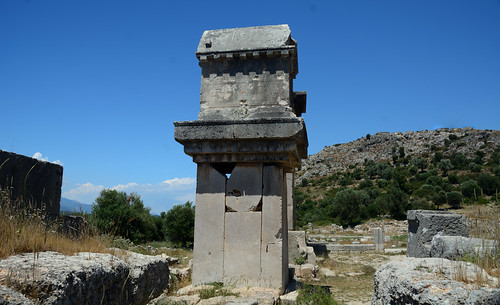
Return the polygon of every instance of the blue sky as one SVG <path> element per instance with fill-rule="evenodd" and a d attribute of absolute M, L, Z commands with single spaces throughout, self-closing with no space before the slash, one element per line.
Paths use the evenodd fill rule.
<path fill-rule="evenodd" d="M 199 109 L 200 69 L 194 53 L 204 30 L 276 24 L 289 24 L 294 38 L 298 41 L 299 73 L 294 83 L 295 90 L 308 92 L 307 112 L 304 116 L 308 130 L 310 154 L 318 152 L 325 146 L 352 141 L 369 133 L 461 127 L 468 126 L 481 129 L 500 129 L 500 0 L 426 0 L 236 1 L 84 1 L 40 0 L 25 1 L 3 0 L 0 5 L 0 149 L 61 163 L 64 167 L 63 197 L 91 204 L 103 187 L 139 193 L 156 214 L 194 197 L 196 166 L 173 137 L 173 121 L 196 120 Z"/>

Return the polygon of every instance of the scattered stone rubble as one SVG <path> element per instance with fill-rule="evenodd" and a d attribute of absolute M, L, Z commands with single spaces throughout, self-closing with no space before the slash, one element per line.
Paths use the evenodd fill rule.
<path fill-rule="evenodd" d="M 379 268 L 375 274 L 374 287 L 373 305 L 392 304 L 458 304 L 479 305 L 500 304 L 500 294 L 499 279 L 491 276 L 484 270 L 476 265 L 468 262 L 448 260 L 467 255 L 496 255 L 498 249 L 495 241 L 467 237 L 468 233 L 466 217 L 454 213 L 442 211 L 432 211 L 412 210 L 407 212 L 408 218 L 408 257 L 397 261 L 393 261 Z"/>
<path fill-rule="evenodd" d="M 168 260 L 161 256 L 150 256 L 129 252 L 116 253 L 117 256 L 109 254 L 84 252 L 69 256 L 54 252 L 40 252 L 15 255 L 0 261 L 0 283 L 4 285 L 0 291 L 0 304 L 17 304 L 6 300 L 20 300 L 21 304 L 26 304 L 20 294 L 29 299 L 34 303 L 46 305 L 73 304 L 145 304 L 149 299 L 160 295 L 167 287 L 169 280 L 169 273 Z"/>

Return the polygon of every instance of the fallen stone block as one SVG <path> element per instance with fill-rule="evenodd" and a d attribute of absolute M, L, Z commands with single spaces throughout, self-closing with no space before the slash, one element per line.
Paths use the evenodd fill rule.
<path fill-rule="evenodd" d="M 160 295 L 167 286 L 169 277 L 168 262 L 158 257 L 149 256 L 128 252 L 122 259 L 110 254 L 84 252 L 72 256 L 68 256 L 55 252 L 42 252 L 16 255 L 0 261 L 0 274 L 8 275 L 9 287 L 35 300 L 37 304 L 144 304 L 148 299 Z"/>
<path fill-rule="evenodd" d="M 294 305 L 297 303 L 298 291 L 296 290 L 289 293 L 280 296 L 280 304 L 285 305 Z"/>
<path fill-rule="evenodd" d="M 326 277 L 335 277 L 336 275 L 336 273 L 331 270 L 327 268 L 320 268 L 319 273 L 320 271 L 320 274 Z"/>
<path fill-rule="evenodd" d="M 391 262 L 384 265 L 375 273 L 374 286 L 374 294 L 372 300 L 372 305 L 398 304 L 424 304 L 428 305 L 449 304 L 489 305 L 500 304 L 500 288 L 493 288 L 498 286 L 498 279 L 490 276 L 482 269 L 471 263 L 459 262 L 438 258 L 414 258 L 410 257 Z"/>
<path fill-rule="evenodd" d="M 496 241 L 476 238 L 471 238 L 459 236 L 445 236 L 437 235 L 432 238 L 431 244 L 430 257 L 437 257 L 451 259 L 468 256 L 477 257 L 477 256 L 494 255 L 498 252 L 498 246 Z"/>
<path fill-rule="evenodd" d="M 317 265 L 309 264 L 305 264 L 301 265 L 292 265 L 295 269 L 295 277 L 299 279 L 308 279 L 310 280 L 316 277 L 318 271 L 318 267 Z"/>

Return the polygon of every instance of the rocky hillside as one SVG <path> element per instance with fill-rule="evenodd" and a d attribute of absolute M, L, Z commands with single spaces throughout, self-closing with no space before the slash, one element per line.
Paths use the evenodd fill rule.
<path fill-rule="evenodd" d="M 488 155 L 494 151 L 495 147 L 500 146 L 500 130 L 479 130 L 471 128 L 453 129 L 442 128 L 431 131 L 427 130 L 419 131 L 396 132 L 394 133 L 382 132 L 364 137 L 348 143 L 327 146 L 323 150 L 303 161 L 301 170 L 296 175 L 296 182 L 300 182 L 304 178 L 309 179 L 323 176 L 327 176 L 339 171 L 343 171 L 354 165 L 362 163 L 367 159 L 377 162 L 391 160 L 394 155 L 399 156 L 401 151 L 407 156 L 414 156 L 432 152 L 438 150 L 443 150 L 449 153 L 460 153 L 469 158 L 473 156 L 477 150 L 481 150 Z"/>

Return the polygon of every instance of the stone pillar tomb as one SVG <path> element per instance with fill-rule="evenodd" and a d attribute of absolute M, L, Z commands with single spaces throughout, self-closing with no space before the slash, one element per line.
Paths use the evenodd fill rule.
<path fill-rule="evenodd" d="M 306 92 L 293 92 L 293 80 L 298 72 L 296 40 L 292 39 L 288 25 L 267 26 L 204 31 L 196 53 L 202 72 L 199 116 L 197 121 L 175 122 L 175 140 L 183 144 L 185 153 L 191 156 L 197 165 L 194 252 L 192 280 L 194 285 L 215 282 L 238 286 L 257 286 L 284 290 L 288 280 L 288 226 L 293 224 L 293 204 L 287 205 L 287 198 L 291 198 L 293 172 L 300 164 L 300 159 L 307 157 L 307 136 L 304 121 L 300 117 L 306 107 Z"/>

